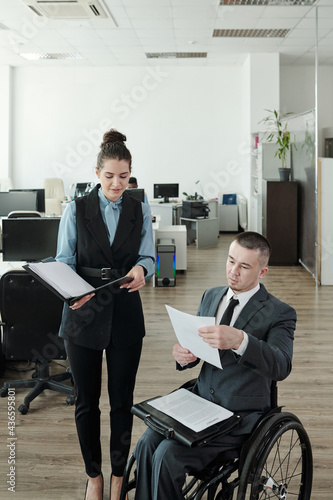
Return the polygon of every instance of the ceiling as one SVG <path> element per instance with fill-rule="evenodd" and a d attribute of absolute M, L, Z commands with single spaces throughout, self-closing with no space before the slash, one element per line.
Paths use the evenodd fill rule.
<path fill-rule="evenodd" d="M 10 65 L 14 67 L 30 65 L 46 67 L 63 66 L 107 66 L 170 65 L 214 66 L 219 65 L 242 65 L 248 53 L 277 52 L 281 53 L 281 64 L 294 65 L 315 64 L 315 41 L 316 9 L 318 14 L 319 65 L 333 65 L 333 0 L 320 0 L 310 5 L 310 0 L 304 0 L 308 5 L 294 5 L 302 0 L 100 0 L 107 10 L 110 17 L 83 19 L 54 19 L 34 14 L 23 2 L 27 0 L 0 0 L 0 64 Z M 277 31 L 272 36 L 262 37 L 261 30 L 281 30 L 285 37 L 277 36 Z M 42 59 L 30 60 L 20 54 L 42 54 Z M 232 34 L 236 37 L 219 37 L 212 34 Z M 38 0 L 28 0 L 36 6 Z M 288 5 L 275 5 L 281 1 Z M 235 5 L 242 2 L 248 5 Z"/>

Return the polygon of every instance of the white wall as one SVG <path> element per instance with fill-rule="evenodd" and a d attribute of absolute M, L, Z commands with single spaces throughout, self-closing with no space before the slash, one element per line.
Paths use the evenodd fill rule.
<path fill-rule="evenodd" d="M 248 58 L 250 62 L 250 72 L 249 76 L 250 84 L 250 107 L 251 129 L 251 133 L 255 133 L 266 128 L 260 123 L 267 115 L 267 109 L 273 110 L 280 109 L 279 93 L 280 81 L 279 53 L 265 54 L 256 53 L 258 54 L 250 54 Z"/>
<path fill-rule="evenodd" d="M 114 127 L 126 134 L 133 157 L 133 172 L 151 200 L 153 182 L 179 182 L 181 192 L 193 193 L 202 189 L 207 197 L 216 197 L 219 193 L 238 192 L 250 198 L 249 146 L 250 130 L 263 115 L 264 107 L 278 107 L 278 54 L 255 54 L 241 67 L 149 67 L 103 68 L 67 67 L 50 68 L 22 67 L 13 69 L 12 175 L 15 187 L 41 187 L 45 177 L 59 176 L 64 179 L 66 194 L 73 194 L 69 187 L 75 182 L 95 180 L 94 165 L 104 130 Z M 300 112 L 312 107 L 313 85 L 311 78 L 312 68 L 293 68 L 282 66 L 280 73 L 280 110 Z M 326 72 L 325 94 L 332 80 L 332 72 Z M 326 123 L 332 119 L 332 105 L 328 107 L 330 115 Z M 266 62 L 264 72 L 261 65 L 263 57 Z M 267 71 L 268 63 L 276 71 Z M 262 109 L 252 103 L 259 100 Z M 202 185 L 194 185 L 198 179 Z"/>
<path fill-rule="evenodd" d="M 283 113 L 287 112 L 300 113 L 315 108 L 315 70 L 314 66 L 298 66 L 300 67 L 281 66 L 281 84 L 280 88 L 281 102 L 281 109 Z M 333 95 L 332 91 L 333 85 L 333 68 L 330 66 L 319 66 L 318 71 L 318 156 L 324 156 L 324 141 L 325 137 L 333 137 Z"/>
<path fill-rule="evenodd" d="M 319 217 L 321 226 L 319 246 L 320 252 L 321 278 L 321 285 L 333 285 L 333 261 L 332 257 L 333 251 L 333 237 L 332 214 L 333 209 L 332 190 L 331 192 L 333 181 L 333 159 L 329 158 L 321 158 L 321 165 L 319 177 L 320 209 Z"/>
<path fill-rule="evenodd" d="M 66 193 L 71 194 L 68 186 L 77 181 L 95 180 L 93 169 L 103 132 L 111 127 L 115 127 L 127 135 L 129 148 L 133 157 L 133 173 L 138 179 L 140 186 L 145 188 L 151 200 L 152 188 L 154 182 L 179 182 L 181 192 L 200 191 L 194 182 L 200 180 L 206 197 L 215 197 L 221 192 L 241 192 L 247 195 L 248 185 L 247 159 L 249 134 L 241 118 L 244 106 L 242 71 L 241 67 L 203 68 L 171 67 L 157 68 L 59 68 L 53 69 L 25 67 L 14 69 L 13 179 L 15 187 L 40 187 L 45 177 L 61 176 L 64 180 Z"/>
<path fill-rule="evenodd" d="M 10 177 L 10 146 L 11 112 L 11 68 L 8 66 L 0 66 L 0 176 L 5 178 Z"/>

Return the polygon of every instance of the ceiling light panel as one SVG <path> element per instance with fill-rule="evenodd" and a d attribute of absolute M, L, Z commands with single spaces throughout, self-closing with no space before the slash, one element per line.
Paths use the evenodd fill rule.
<path fill-rule="evenodd" d="M 290 30 L 288 29 L 215 29 L 213 32 L 213 37 L 230 38 L 285 38 L 288 34 Z"/>
<path fill-rule="evenodd" d="M 207 56 L 207 52 L 153 52 L 148 52 L 150 53 L 146 53 L 146 57 L 149 58 L 169 59 L 186 58 L 206 58 Z"/>
<path fill-rule="evenodd" d="M 277 6 L 275 5 L 282 6 L 310 6 L 314 4 L 317 0 L 220 0 L 220 5 L 227 6 Z"/>
<path fill-rule="evenodd" d="M 33 60 L 57 60 L 82 59 L 82 56 L 78 53 L 20 53 L 20 56 L 26 58 L 24 59 Z"/>

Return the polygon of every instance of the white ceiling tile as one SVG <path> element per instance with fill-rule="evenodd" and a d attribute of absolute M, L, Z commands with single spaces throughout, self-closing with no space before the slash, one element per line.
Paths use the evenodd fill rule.
<path fill-rule="evenodd" d="M 196 20 L 205 19 L 215 19 L 217 16 L 217 12 L 215 8 L 210 6 L 206 6 L 206 8 L 189 6 L 187 7 L 173 7 L 172 12 L 174 19 L 198 19 Z"/>
<path fill-rule="evenodd" d="M 326 18 L 328 17 L 333 18 L 333 9 L 332 0 L 329 0 L 327 4 L 327 6 L 325 6 L 318 8 L 318 17 L 321 18 Z"/>
<path fill-rule="evenodd" d="M 220 6 L 217 12 L 219 18 L 227 20 L 228 19 L 232 19 L 239 20 L 243 18 L 260 18 L 263 14 L 265 7 L 261 6 Z"/>
<path fill-rule="evenodd" d="M 154 7 L 156 6 L 161 7 L 169 7 L 170 5 L 170 1 L 168 0 L 140 0 L 140 2 L 137 1 L 139 0 L 121 0 L 122 5 L 126 7 L 137 7 L 139 2 L 141 7 Z"/>
<path fill-rule="evenodd" d="M 144 38 L 173 39 L 173 31 L 170 27 L 170 29 L 160 29 L 162 30 L 154 29 L 149 29 L 143 30 L 145 29 L 139 29 L 135 30 L 136 35 L 140 38 Z"/>
<path fill-rule="evenodd" d="M 294 28 L 297 24 L 297 20 L 294 19 L 296 18 L 285 18 L 277 17 L 279 18 L 274 17 L 274 18 L 267 19 L 267 18 L 258 20 L 256 26 L 257 29 L 290 29 Z"/>
<path fill-rule="evenodd" d="M 179 38 L 186 38 L 189 40 L 193 40 L 207 38 L 209 39 L 212 38 L 212 34 L 213 32 L 212 28 L 206 29 L 197 29 L 193 28 L 180 28 L 174 29 L 174 36 L 176 39 Z"/>
<path fill-rule="evenodd" d="M 160 7 L 150 6 L 149 9 L 138 7 L 130 7 L 126 8 L 127 15 L 132 19 L 161 19 L 159 18 L 166 19 L 172 19 L 172 11 L 170 7 Z"/>
<path fill-rule="evenodd" d="M 155 51 L 196 50 L 209 52 L 206 60 L 187 60 L 185 64 L 202 65 L 213 64 L 209 59 L 210 54 L 214 59 L 223 61 L 228 56 L 232 64 L 240 64 L 246 54 L 260 50 L 279 51 L 285 60 L 297 60 L 298 65 L 303 58 L 308 62 L 314 53 L 303 55 L 301 50 L 313 49 L 314 45 L 315 7 L 247 6 L 219 6 L 219 0 L 104 0 L 119 27 L 114 28 L 111 21 L 107 19 L 75 20 L 67 21 L 42 18 L 32 15 L 30 10 L 18 0 L 0 0 L 0 21 L 11 29 L 8 37 L 0 30 L 0 46 L 8 51 L 4 56 L 8 62 L 11 57 L 13 66 L 36 63 L 23 60 L 15 53 L 25 48 L 40 50 L 44 49 L 55 51 L 77 51 L 81 48 L 89 58 L 87 62 L 91 65 L 105 64 L 103 56 L 116 48 L 126 51 L 112 57 L 112 64 L 144 64 L 151 64 L 150 60 L 145 60 L 144 50 Z M 333 61 L 333 0 L 320 0 L 318 6 L 320 51 L 324 50 L 323 56 L 320 60 Z M 271 28 L 292 28 L 286 39 L 254 39 L 218 39 L 212 37 L 214 28 L 222 29 Z M 37 66 L 52 65 L 52 61 L 37 61 Z M 182 60 L 173 61 L 174 66 L 181 66 Z M 73 64 L 77 61 L 66 61 L 66 65 Z M 190 41 L 197 43 L 191 45 Z"/>
<path fill-rule="evenodd" d="M 315 38 L 315 34 L 313 31 L 306 29 L 301 29 L 295 28 L 290 32 L 286 38 L 291 38 L 289 39 L 298 38 L 313 39 Z"/>
<path fill-rule="evenodd" d="M 173 23 L 171 18 L 167 19 L 166 19 L 160 18 L 162 19 L 134 19 L 131 21 L 131 25 L 132 25 L 134 29 L 141 29 L 139 30 L 148 29 L 167 29 L 172 30 L 173 28 Z"/>
<path fill-rule="evenodd" d="M 308 6 L 265 6 L 262 16 L 264 18 L 284 17 L 289 18 L 301 18 L 309 14 L 314 7 Z"/>
<path fill-rule="evenodd" d="M 203 7 L 207 6 L 208 2 L 208 0 L 170 0 L 170 4 L 173 6 L 177 7 L 182 6 L 199 7 Z M 213 6 L 218 7 L 219 3 L 219 0 L 212 0 L 208 3 Z"/>
<path fill-rule="evenodd" d="M 116 31 L 116 32 L 112 30 L 96 30 L 96 34 L 101 38 L 105 40 L 132 40 L 134 44 L 137 39 L 137 37 L 134 30 L 132 29 L 128 29 L 120 30 L 120 29 Z"/>
<path fill-rule="evenodd" d="M 215 20 L 213 19 L 208 19 L 204 18 L 200 20 L 201 19 L 196 19 L 176 18 L 178 19 L 174 19 L 173 24 L 175 29 L 209 29 L 213 30 L 213 29 L 215 25 Z"/>

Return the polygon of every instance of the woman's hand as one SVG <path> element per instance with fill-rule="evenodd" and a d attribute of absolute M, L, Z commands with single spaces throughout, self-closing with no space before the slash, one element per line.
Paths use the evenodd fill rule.
<path fill-rule="evenodd" d="M 126 276 L 133 277 L 133 281 L 127 284 L 121 286 L 120 288 L 124 288 L 128 289 L 129 292 L 133 292 L 138 290 L 142 288 L 146 284 L 144 276 L 144 270 L 142 266 L 138 265 L 132 268 Z"/>
<path fill-rule="evenodd" d="M 95 294 L 96 293 L 92 293 L 90 294 L 85 296 L 78 300 L 71 306 L 70 305 L 70 309 L 75 310 L 80 308 L 81 307 L 92 298 Z"/>

